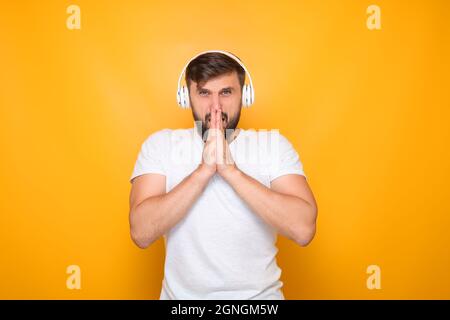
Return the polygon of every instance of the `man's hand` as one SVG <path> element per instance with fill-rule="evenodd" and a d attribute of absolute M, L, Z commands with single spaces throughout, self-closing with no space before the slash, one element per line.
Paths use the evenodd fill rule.
<path fill-rule="evenodd" d="M 237 170 L 237 168 L 232 157 L 227 140 L 225 136 L 222 119 L 222 109 L 216 109 L 211 112 L 210 128 L 209 128 L 206 142 L 204 147 L 201 166 L 205 172 L 207 172 L 211 177 L 216 171 L 219 175 L 224 176 Z"/>

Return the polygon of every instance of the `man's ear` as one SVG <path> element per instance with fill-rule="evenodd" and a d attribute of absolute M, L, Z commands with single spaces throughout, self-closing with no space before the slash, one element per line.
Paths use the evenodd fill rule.
<path fill-rule="evenodd" d="M 191 88 L 190 90 L 191 84 L 187 83 L 186 82 L 186 86 L 188 90 L 189 96 L 190 98 L 190 96 Z"/>

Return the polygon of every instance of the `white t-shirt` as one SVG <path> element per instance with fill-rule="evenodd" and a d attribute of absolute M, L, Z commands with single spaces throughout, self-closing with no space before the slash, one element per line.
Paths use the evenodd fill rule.
<path fill-rule="evenodd" d="M 204 191 L 183 218 L 164 236 L 166 251 L 164 274 L 160 299 L 285 299 L 281 289 L 283 284 L 280 280 L 281 270 L 276 263 L 276 231 L 252 211 L 225 180 L 216 173 L 210 180 Z M 158 173 L 166 176 L 166 191 L 168 192 L 196 169 L 201 162 L 204 143 L 200 136 L 192 127 L 188 129 L 164 129 L 151 134 L 143 143 L 130 180 L 137 176 L 149 173 Z M 288 174 L 297 174 L 304 175 L 303 166 L 297 153 L 290 142 L 276 130 L 266 131 L 242 130 L 230 144 L 230 151 L 238 168 L 270 189 L 270 182 L 280 176 Z"/>

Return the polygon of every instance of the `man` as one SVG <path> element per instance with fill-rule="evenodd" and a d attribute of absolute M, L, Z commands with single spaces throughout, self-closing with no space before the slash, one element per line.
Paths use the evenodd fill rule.
<path fill-rule="evenodd" d="M 278 232 L 304 247 L 313 239 L 316 229 L 317 205 L 306 179 L 300 159 L 289 141 L 280 134 L 237 129 L 242 105 L 242 90 L 245 79 L 245 71 L 239 62 L 228 55 L 218 52 L 207 52 L 192 60 L 186 68 L 186 80 L 195 125 L 193 129 L 164 129 L 150 135 L 142 145 L 131 179 L 132 185 L 130 197 L 130 230 L 133 241 L 141 248 L 146 248 L 163 235 L 166 248 L 165 270 L 160 299 L 284 299 L 280 277 L 281 271 L 276 262 L 276 236 Z"/>

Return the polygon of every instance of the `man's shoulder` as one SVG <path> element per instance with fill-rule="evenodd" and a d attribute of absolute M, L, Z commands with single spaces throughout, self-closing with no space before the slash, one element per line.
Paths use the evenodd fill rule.
<path fill-rule="evenodd" d="M 145 143 L 158 143 L 161 141 L 165 141 L 170 135 L 172 130 L 173 129 L 165 128 L 153 132 L 148 135 L 144 142 Z"/>

